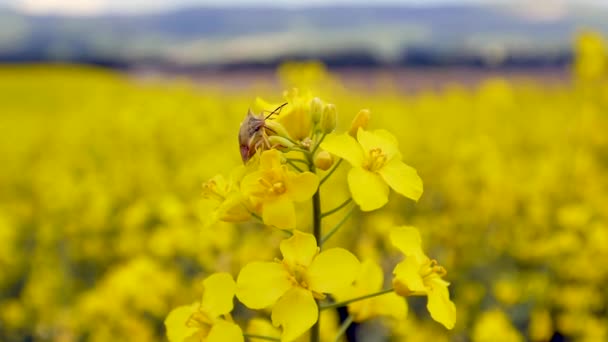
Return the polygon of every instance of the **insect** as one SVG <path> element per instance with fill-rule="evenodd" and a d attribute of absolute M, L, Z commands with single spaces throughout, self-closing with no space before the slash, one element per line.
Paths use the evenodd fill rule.
<path fill-rule="evenodd" d="M 274 132 L 272 129 L 266 126 L 266 120 L 270 119 L 273 115 L 278 115 L 282 108 L 288 103 L 284 103 L 264 117 L 263 113 L 257 114 L 253 113 L 250 108 L 245 118 L 242 122 L 239 129 L 239 139 L 240 151 L 243 162 L 247 162 L 256 152 L 259 149 L 265 147 L 270 147 L 270 143 L 267 138 L 268 137 L 266 130 Z"/>

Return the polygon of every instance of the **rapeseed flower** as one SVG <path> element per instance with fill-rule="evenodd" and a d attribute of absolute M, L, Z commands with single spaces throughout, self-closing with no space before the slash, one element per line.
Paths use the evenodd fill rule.
<path fill-rule="evenodd" d="M 246 175 L 241 182 L 241 191 L 252 203 L 256 211 L 262 212 L 262 218 L 265 224 L 288 229 L 296 228 L 296 214 L 294 202 L 302 202 L 310 199 L 316 191 L 319 183 L 317 176 L 310 172 L 297 173 L 290 170 L 282 162 L 282 153 L 276 150 L 263 151 L 260 160 L 258 170 Z"/>
<path fill-rule="evenodd" d="M 245 266 L 240 272 L 237 279 L 236 297 L 244 304 L 251 309 L 261 309 L 272 307 L 271 319 L 274 326 L 281 326 L 283 330 L 281 341 L 293 341 L 313 326 L 318 321 L 319 311 L 315 299 L 324 299 L 326 295 L 335 293 L 350 285 L 354 281 L 360 265 L 356 257 L 347 250 L 340 248 L 331 248 L 319 253 L 316 241 L 313 235 L 295 231 L 293 236 L 281 242 L 280 247 L 283 259 L 272 262 L 253 262 Z"/>
<path fill-rule="evenodd" d="M 233 308 L 233 299 L 235 291 L 235 284 L 232 276 L 227 273 L 217 273 L 210 276 L 203 281 L 204 292 L 201 301 L 188 305 L 177 307 L 170 312 L 165 321 L 169 342 L 192 342 L 197 341 L 206 342 L 245 341 L 240 327 L 231 321 L 230 313 Z"/>
<path fill-rule="evenodd" d="M 412 227 L 397 227 L 392 230 L 390 234 L 390 239 L 393 245 L 399 249 L 406 257 L 405 259 L 396 266 L 393 272 L 393 286 L 396 293 L 402 296 L 428 296 L 427 308 L 433 319 L 442 324 L 448 329 L 453 329 L 456 318 L 456 309 L 454 303 L 450 300 L 448 288 L 449 283 L 441 278 L 446 274 L 445 269 L 437 264 L 437 262 L 428 258 L 422 250 L 420 234 L 416 228 Z"/>
<path fill-rule="evenodd" d="M 207 227 L 219 220 L 227 222 L 241 222 L 248 221 L 251 217 L 251 213 L 248 209 L 247 199 L 242 194 L 239 190 L 239 182 L 246 168 L 243 166 L 237 168 L 228 180 L 222 175 L 217 175 L 203 184 L 203 197 L 217 203 L 217 206 L 209 216 L 206 222 Z"/>
<path fill-rule="evenodd" d="M 350 191 L 354 201 L 358 204 L 363 211 L 370 211 L 381 208 L 388 202 L 389 187 L 404 196 L 417 201 L 422 194 L 423 190 L 422 182 L 415 169 L 403 163 L 395 137 L 385 130 L 378 130 L 370 132 L 359 127 L 356 140 L 348 134 L 329 134 L 321 145 L 323 149 L 349 162 L 353 168 L 349 172 L 347 178 Z"/>

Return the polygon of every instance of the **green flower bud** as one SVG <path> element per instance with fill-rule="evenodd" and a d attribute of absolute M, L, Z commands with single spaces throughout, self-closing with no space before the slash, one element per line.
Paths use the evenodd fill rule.
<path fill-rule="evenodd" d="M 337 111 L 335 105 L 331 104 L 327 104 L 325 107 L 321 116 L 320 127 L 323 133 L 330 133 L 334 130 L 336 126 L 337 116 Z"/>
<path fill-rule="evenodd" d="M 324 105 L 322 101 L 318 98 L 316 97 L 311 100 L 310 105 L 310 111 L 313 123 L 314 124 L 318 123 L 320 120 L 324 109 Z"/>

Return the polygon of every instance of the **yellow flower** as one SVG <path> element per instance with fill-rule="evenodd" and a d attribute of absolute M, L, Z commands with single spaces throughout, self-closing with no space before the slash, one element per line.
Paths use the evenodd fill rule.
<path fill-rule="evenodd" d="M 454 303 L 450 301 L 448 288 L 449 283 L 441 278 L 446 274 L 445 269 L 437 264 L 436 260 L 431 260 L 422 252 L 420 234 L 416 228 L 412 227 L 397 227 L 392 230 L 390 234 L 390 239 L 393 245 L 399 249 L 407 258 L 399 263 L 395 268 L 393 272 L 393 286 L 396 293 L 402 296 L 428 296 L 427 308 L 433 319 L 442 324 L 448 329 L 453 329 L 456 318 L 456 309 Z"/>
<path fill-rule="evenodd" d="M 492 309 L 492 310 L 484 312 L 477 319 L 472 330 L 471 340 L 475 342 L 495 341 L 498 342 L 520 342 L 525 340 L 518 330 L 514 327 L 505 313 L 497 309 Z"/>
<path fill-rule="evenodd" d="M 348 134 L 329 134 L 321 145 L 323 149 L 348 161 L 353 167 L 349 172 L 347 178 L 350 191 L 354 200 L 364 212 L 377 209 L 383 206 L 388 202 L 389 186 L 402 195 L 415 200 L 419 199 L 423 191 L 422 182 L 415 169 L 402 162 L 395 137 L 385 130 L 378 130 L 371 132 L 359 128 L 356 140 Z"/>
<path fill-rule="evenodd" d="M 204 342 L 245 341 L 240 327 L 232 322 L 229 315 L 233 308 L 233 299 L 235 291 L 235 284 L 232 276 L 226 273 L 217 273 L 208 277 L 203 283 L 204 290 L 201 302 L 196 302 L 191 305 L 181 306 L 174 309 L 170 312 L 165 321 L 165 325 L 167 330 L 167 336 L 170 342 L 193 342 L 200 341 Z M 225 316 L 228 320 L 222 319 L 221 316 Z"/>
<path fill-rule="evenodd" d="M 380 316 L 389 317 L 398 320 L 404 320 L 407 315 L 408 309 L 406 301 L 394 292 L 390 292 L 379 296 L 354 302 L 348 305 L 348 312 L 352 315 L 355 322 L 360 322 Z M 367 260 L 361 264 L 361 269 L 354 283 L 343 291 L 335 294 L 337 301 L 344 301 L 374 293 L 380 292 L 383 288 L 384 275 L 381 267 L 374 262 Z"/>
<path fill-rule="evenodd" d="M 311 109 L 311 104 L 313 97 L 310 93 L 302 93 L 296 88 L 284 92 L 283 96 L 287 104 L 281 111 L 276 120 L 283 125 L 291 137 L 295 140 L 299 141 L 309 136 L 313 126 L 313 119 Z M 257 97 L 254 107 L 260 111 L 271 111 L 280 106 L 280 103 L 269 103 Z"/>
<path fill-rule="evenodd" d="M 237 286 L 236 295 L 241 302 L 251 309 L 261 309 L 273 306 L 271 317 L 273 325 L 283 327 L 282 341 L 292 341 L 312 327 L 318 319 L 318 309 L 315 299 L 323 299 L 326 293 L 332 294 L 350 285 L 355 278 L 360 265 L 355 256 L 347 250 L 340 248 L 332 248 L 319 253 L 315 238 L 310 234 L 294 231 L 294 235 L 290 238 L 282 241 L 280 247 L 283 259 L 276 262 L 254 262 L 247 265 L 242 269 L 237 279 Z"/>
<path fill-rule="evenodd" d="M 281 153 L 276 150 L 269 150 L 262 153 L 258 170 L 246 175 L 241 182 L 241 190 L 243 194 L 249 197 L 255 207 L 262 212 L 263 223 L 281 228 L 295 228 L 296 222 L 296 214 L 293 202 L 302 202 L 310 199 L 317 189 L 319 182 L 317 176 L 310 172 L 296 173 L 288 169 L 286 165 L 281 164 Z"/>
<path fill-rule="evenodd" d="M 247 199 L 240 192 L 238 182 L 244 173 L 245 167 L 238 167 L 232 175 L 230 179 L 226 180 L 223 175 L 217 175 L 203 184 L 203 197 L 218 203 L 216 207 L 205 223 L 207 226 L 213 224 L 219 220 L 227 222 L 241 222 L 248 221 L 251 217 L 250 211 L 247 208 Z"/>

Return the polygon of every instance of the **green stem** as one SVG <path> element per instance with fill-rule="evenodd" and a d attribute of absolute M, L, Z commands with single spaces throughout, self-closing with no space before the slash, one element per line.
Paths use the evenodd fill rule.
<path fill-rule="evenodd" d="M 342 323 L 337 333 L 335 339 L 334 337 L 334 342 L 339 342 L 341 338 L 346 332 L 348 328 L 353 322 L 353 316 L 351 315 L 349 315 Z"/>
<path fill-rule="evenodd" d="M 273 337 L 260 335 L 252 334 L 245 334 L 244 332 L 243 336 L 246 338 L 251 339 L 256 339 L 270 341 L 278 341 L 280 342 L 282 340 L 279 338 Z"/>
<path fill-rule="evenodd" d="M 293 158 L 285 158 L 289 161 L 296 162 L 303 164 L 307 166 L 309 165 L 307 161 L 301 159 Z"/>
<path fill-rule="evenodd" d="M 325 132 L 321 137 L 320 139 L 314 147 L 311 152 L 311 155 L 315 156 L 314 155 L 316 151 L 325 138 L 327 134 Z"/>
<path fill-rule="evenodd" d="M 352 198 L 349 198 L 346 200 L 341 204 L 335 208 L 327 212 L 321 214 L 321 218 L 327 217 L 328 216 L 340 210 L 349 204 L 352 200 Z"/>
<path fill-rule="evenodd" d="M 345 224 L 348 219 L 352 214 L 355 208 L 355 206 L 353 206 L 347 213 L 342 220 L 335 225 L 326 235 L 321 238 L 321 245 L 326 242 L 329 238 L 335 234 L 341 226 Z"/>
<path fill-rule="evenodd" d="M 287 158 L 287 163 L 290 165 L 299 172 L 301 173 L 304 171 L 301 169 L 296 165 L 295 164 L 292 160 L 288 159 Z"/>
<path fill-rule="evenodd" d="M 323 184 L 335 171 L 338 168 L 342 161 L 342 159 L 339 159 L 334 165 L 330 171 L 322 178 L 319 184 L 319 186 Z"/>
<path fill-rule="evenodd" d="M 320 186 L 316 191 L 312 198 L 313 204 L 313 234 L 316 240 L 317 245 L 320 249 L 321 245 L 321 238 L 322 230 L 321 209 Z M 320 319 L 318 319 L 311 329 L 310 334 L 310 342 L 320 342 Z M 309 164 L 309 168 L 311 172 L 315 173 L 316 171 L 313 160 L 312 154 L 308 154 L 307 157 Z M 320 305 L 319 300 L 316 300 L 318 310 L 320 311 Z"/>
<path fill-rule="evenodd" d="M 388 293 L 392 292 L 395 290 L 391 288 L 374 293 L 358 297 L 352 298 L 352 299 L 341 302 L 328 304 L 324 305 L 321 305 L 320 310 L 325 310 L 329 309 L 342 307 L 346 306 L 351 303 L 378 296 Z"/>

